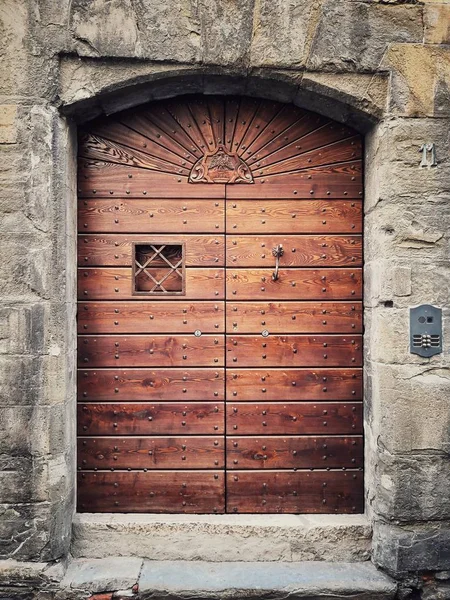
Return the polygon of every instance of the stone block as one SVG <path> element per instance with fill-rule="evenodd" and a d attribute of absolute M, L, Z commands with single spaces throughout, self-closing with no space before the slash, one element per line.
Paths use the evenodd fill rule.
<path fill-rule="evenodd" d="M 0 107 L 0 144 L 14 144 L 17 140 L 17 106 L 12 104 L 8 105 L 2 104 Z"/>
<path fill-rule="evenodd" d="M 381 522 L 375 522 L 374 527 L 373 559 L 375 564 L 390 573 L 398 577 L 405 576 L 408 572 L 412 573 L 447 569 L 450 564 L 450 530 L 448 526 L 422 525 L 399 527 L 395 525 Z"/>
<path fill-rule="evenodd" d="M 413 117 L 431 116 L 446 117 L 450 116 L 450 91 L 450 49 L 443 46 L 401 43 L 391 45 L 383 61 L 383 66 L 393 69 L 390 105 L 393 112 Z"/>
<path fill-rule="evenodd" d="M 450 44 L 450 4 L 446 3 L 426 3 L 424 10 L 425 33 L 424 40 L 426 44 Z"/>
<path fill-rule="evenodd" d="M 288 563 L 198 563 L 145 561 L 140 578 L 139 588 L 143 598 L 158 597 L 169 597 L 175 599 L 198 597 L 215 598 L 240 598 L 269 597 L 273 599 L 283 598 L 287 595 L 291 598 L 340 598 L 347 596 L 377 600 L 393 598 L 396 592 L 396 584 L 369 563 L 361 563 L 355 564 L 310 562 Z"/>
<path fill-rule="evenodd" d="M 122 556 L 140 556 L 144 558 L 169 561 L 174 560 L 220 562 L 225 561 L 258 562 L 317 560 L 325 560 L 330 562 L 367 560 L 370 550 L 371 531 L 369 521 L 362 515 L 324 515 L 320 516 L 274 515 L 148 515 L 78 514 L 74 521 L 72 555 L 78 558 L 107 558 L 120 548 Z"/>
<path fill-rule="evenodd" d="M 177 3 L 172 1 L 164 3 L 157 3 L 147 0 L 135 3 L 130 0 L 115 0 L 106 4 L 101 0 L 97 0 L 87 3 L 82 0 L 77 0 L 71 3 L 70 14 L 73 32 L 72 45 L 79 55 L 95 57 L 134 57 L 191 63 L 199 61 L 201 57 L 199 16 L 196 7 L 188 2 Z"/>
<path fill-rule="evenodd" d="M 390 45 L 396 43 L 422 42 L 423 35 L 422 20 L 422 7 L 413 5 L 385 5 L 376 3 L 356 2 L 336 2 L 332 0 L 324 0 L 319 21 L 315 33 L 306 67 L 312 70 L 368 72 L 378 69 L 383 56 Z"/>
<path fill-rule="evenodd" d="M 426 452 L 397 455 L 392 455 L 386 450 L 379 453 L 377 467 L 377 476 L 378 484 L 376 501 L 373 510 L 384 519 L 390 519 L 402 523 L 417 521 L 438 521 L 445 520 L 450 511 L 450 498 L 448 491 L 450 484 L 450 467 L 448 463 L 447 455 Z"/>
<path fill-rule="evenodd" d="M 61 584 L 61 588 L 84 590 L 94 593 L 121 590 L 132 588 L 138 582 L 142 564 L 142 560 L 138 558 L 115 557 L 111 557 L 106 559 L 100 559 L 80 560 L 74 561 L 69 565 Z"/>
<path fill-rule="evenodd" d="M 253 19 L 253 33 L 251 43 L 250 62 L 253 67 L 265 67 L 269 66 L 295 68 L 300 68 L 304 66 L 317 23 L 318 14 L 320 10 L 317 5 L 307 0 L 300 0 L 294 3 L 289 3 L 282 0 L 264 0 L 255 3 Z"/>

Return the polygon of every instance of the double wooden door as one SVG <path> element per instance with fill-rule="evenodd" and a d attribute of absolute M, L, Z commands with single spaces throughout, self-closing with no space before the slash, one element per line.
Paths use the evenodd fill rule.
<path fill-rule="evenodd" d="M 81 134 L 79 155 L 78 400 L 78 509 L 86 512 L 295 513 L 361 512 L 363 507 L 362 368 L 362 212 L 361 139 L 353 130 L 296 107 L 247 98 L 189 97 L 157 103 L 91 124 Z"/>

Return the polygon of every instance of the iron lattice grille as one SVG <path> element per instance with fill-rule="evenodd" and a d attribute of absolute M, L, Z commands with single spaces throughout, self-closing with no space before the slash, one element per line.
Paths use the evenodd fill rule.
<path fill-rule="evenodd" d="M 133 277 L 133 294 L 144 294 L 149 295 L 162 294 L 166 295 L 185 294 L 184 244 L 154 244 L 150 242 L 145 244 L 134 244 Z"/>

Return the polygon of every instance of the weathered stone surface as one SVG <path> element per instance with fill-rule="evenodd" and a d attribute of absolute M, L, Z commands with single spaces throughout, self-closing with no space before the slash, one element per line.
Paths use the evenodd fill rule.
<path fill-rule="evenodd" d="M 79 514 L 74 521 L 72 553 L 76 558 L 107 558 L 120 546 L 122 556 L 138 556 L 150 559 L 169 560 L 238 561 L 299 561 L 303 560 L 352 561 L 363 561 L 368 559 L 371 533 L 369 524 L 363 515 L 334 516 L 256 515 L 216 515 L 212 516 L 162 515 L 100 515 Z"/>
<path fill-rule="evenodd" d="M 450 50 L 446 47 L 432 45 L 412 44 L 393 44 L 386 55 L 384 64 L 392 68 L 393 72 L 391 99 L 391 107 L 397 114 L 412 116 L 443 116 L 448 117 L 450 113 Z M 422 76 L 417 78 L 417 70 L 419 64 Z"/>
<path fill-rule="evenodd" d="M 142 560 L 138 558 L 110 557 L 107 559 L 91 560 L 78 560 L 70 563 L 61 583 L 61 588 L 84 590 L 91 592 L 91 593 L 113 591 L 125 589 L 131 589 L 134 585 L 138 583 L 142 565 Z"/>
<path fill-rule="evenodd" d="M 428 44 L 446 44 L 450 43 L 450 4 L 446 3 L 427 3 L 424 9 L 425 35 L 424 41 Z"/>
<path fill-rule="evenodd" d="M 352 1 L 348 2 L 336 2 L 332 0 L 324 0 L 322 4 L 322 13 L 314 37 L 307 65 L 312 70 L 345 71 L 376 70 L 388 47 L 395 42 L 421 42 L 423 35 L 421 16 L 422 6 L 400 5 L 386 6 L 379 4 Z"/>
<path fill-rule="evenodd" d="M 140 592 L 143 598 L 154 598 L 162 595 L 174 598 L 189 598 L 193 595 L 211 598 L 227 598 L 235 596 L 241 598 L 258 597 L 285 598 L 287 594 L 291 598 L 311 597 L 318 598 L 337 598 L 350 595 L 355 598 L 386 599 L 393 598 L 396 590 L 395 582 L 379 572 L 369 563 L 354 564 L 309 562 L 303 563 L 249 563 L 245 564 L 233 563 L 198 563 L 145 561 L 139 583 Z"/>
<path fill-rule="evenodd" d="M 409 572 L 442 570 L 448 567 L 450 559 L 450 530 L 447 524 L 440 526 L 432 526 L 422 525 L 414 527 L 409 526 L 401 527 L 394 525 L 376 522 L 374 532 L 374 562 L 388 572 L 400 575 Z"/>

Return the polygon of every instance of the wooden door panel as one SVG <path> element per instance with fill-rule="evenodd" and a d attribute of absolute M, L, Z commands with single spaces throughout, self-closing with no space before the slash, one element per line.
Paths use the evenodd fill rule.
<path fill-rule="evenodd" d="M 114 302 L 80 302 L 78 308 L 78 333 L 112 333 L 116 334 L 133 333 L 158 333 L 183 332 L 191 334 L 197 329 L 205 333 L 220 333 L 224 331 L 224 302 L 189 302 L 182 299 L 176 301 L 165 301 L 161 300 L 157 302 L 141 301 L 126 302 L 122 301 Z"/>
<path fill-rule="evenodd" d="M 173 175 L 142 169 L 133 168 L 106 162 L 94 161 L 82 161 L 78 177 L 78 198 L 135 198 L 144 199 L 153 198 L 160 199 L 175 198 L 196 199 L 201 198 L 224 199 L 225 186 L 219 183 L 212 185 L 193 185 L 188 182 L 188 177 L 181 175 Z"/>
<path fill-rule="evenodd" d="M 145 137 L 120 124 L 116 123 L 113 127 L 109 127 L 106 132 L 100 127 L 94 128 L 93 132 L 84 136 L 81 140 L 79 151 L 80 157 L 88 162 L 97 161 L 115 164 L 127 167 L 133 167 L 163 172 L 170 174 L 188 176 L 191 165 L 181 157 L 153 143 Z M 128 144 L 122 145 L 127 134 L 129 137 Z"/>
<path fill-rule="evenodd" d="M 280 267 L 302 267 L 317 266 L 322 267 L 351 266 L 357 267 L 362 265 L 362 236 L 313 236 L 307 235 L 285 236 L 237 236 L 229 235 L 227 239 L 227 263 L 232 267 L 263 267 L 267 269 L 274 269 L 275 259 L 272 253 L 273 249 L 280 244 L 283 246 L 283 254 L 280 260 Z"/>
<path fill-rule="evenodd" d="M 263 199 L 256 194 L 254 199 L 227 199 L 226 222 L 227 230 L 231 236 L 239 234 L 284 234 L 288 235 L 299 234 L 316 234 L 321 235 L 334 234 L 357 234 L 362 232 L 362 201 L 337 200 L 315 200 Z"/>
<path fill-rule="evenodd" d="M 282 437 L 239 437 L 227 438 L 226 454 L 227 458 L 227 469 L 282 469 L 305 468 L 358 468 L 363 466 L 363 445 L 361 437 Z"/>
<path fill-rule="evenodd" d="M 272 367 L 298 367 L 315 366 L 328 367 L 352 365 L 358 367 L 362 365 L 362 341 L 361 336 L 318 336 L 292 335 L 288 336 L 272 335 L 268 337 L 242 335 L 244 336 L 227 336 L 226 349 L 227 365 L 237 367 L 264 367 L 268 365 Z"/>
<path fill-rule="evenodd" d="M 361 161 L 355 161 L 314 168 L 304 169 L 296 172 L 282 173 L 275 175 L 265 176 L 261 174 L 256 176 L 254 185 L 227 186 L 227 199 L 248 199 L 295 198 L 300 199 L 313 198 L 320 199 L 331 198 L 335 199 L 344 198 L 356 199 L 362 197 L 362 166 Z"/>
<path fill-rule="evenodd" d="M 158 400 L 181 401 L 219 401 L 224 399 L 224 378 L 223 369 L 198 369 L 193 368 L 188 370 L 176 368 L 155 370 L 130 368 L 126 370 L 120 369 L 78 370 L 78 396 L 81 400 L 112 401 L 154 401 Z"/>
<path fill-rule="evenodd" d="M 213 335 L 203 335 L 197 338 L 192 334 L 188 336 L 178 335 L 167 335 L 145 336 L 141 335 L 127 336 L 108 335 L 98 336 L 80 336 L 78 343 L 78 362 L 80 367 L 165 367 L 183 367 L 192 366 L 207 367 L 224 366 L 224 360 L 223 337 Z"/>
<path fill-rule="evenodd" d="M 174 199 L 116 199 L 110 198 L 85 200 L 79 203 L 78 216 L 78 224 L 79 232 L 126 233 L 130 232 L 149 235 L 153 234 L 172 234 L 207 233 L 218 234 L 224 232 L 224 201 L 219 199 L 213 200 L 201 200 L 180 198 Z"/>
<path fill-rule="evenodd" d="M 286 130 L 274 136 L 268 122 L 263 131 L 249 147 L 249 151 L 252 153 L 248 160 L 250 165 L 271 154 L 279 157 L 281 149 L 287 148 L 288 153 L 292 143 L 295 149 L 296 155 L 299 150 L 303 150 L 303 146 L 299 147 L 300 140 L 307 139 L 308 134 L 314 134 L 319 131 L 329 122 L 327 118 L 320 115 L 312 115 L 299 113 L 299 117 L 297 121 Z"/>
<path fill-rule="evenodd" d="M 300 301 L 280 302 L 236 302 L 232 301 L 227 303 L 227 320 L 228 328 L 234 333 L 261 333 L 265 327 L 271 334 L 312 333 L 362 333 L 362 306 L 361 302 L 348 303 L 344 302 L 304 302 Z"/>
<path fill-rule="evenodd" d="M 110 267 L 90 268 L 79 269 L 78 280 L 78 296 L 80 300 L 130 300 L 145 297 L 154 301 L 167 300 L 171 293 L 165 294 L 159 293 L 149 294 L 133 292 L 133 274 L 131 268 Z M 210 268 L 186 268 L 185 273 L 185 293 L 179 295 L 186 299 L 215 299 L 219 300 L 224 298 L 224 269 Z M 179 284 L 179 275 L 170 275 L 164 283 L 165 289 L 177 291 Z M 166 270 L 162 268 L 153 270 L 153 274 L 157 279 L 164 277 Z M 148 287 L 156 285 L 149 279 Z"/>
<path fill-rule="evenodd" d="M 292 171 L 308 168 L 312 162 L 317 166 L 339 163 L 346 160 L 351 160 L 360 159 L 362 154 L 362 146 L 359 135 L 345 140 L 340 140 L 323 147 L 289 157 L 282 158 L 283 152 L 276 153 L 276 156 L 268 156 L 267 158 L 259 159 L 255 166 L 259 164 L 257 171 L 259 176 L 267 176 L 277 174 L 281 172 L 288 174 Z"/>
<path fill-rule="evenodd" d="M 238 369 L 230 368 L 227 372 L 227 400 L 235 402 L 244 401 L 269 401 L 282 402 L 289 401 L 318 400 L 326 401 L 337 400 L 362 400 L 362 371 L 358 369 L 270 369 Z"/>
<path fill-rule="evenodd" d="M 157 436 L 180 435 L 197 435 L 202 434 L 219 435 L 224 433 L 224 412 L 223 403 L 142 403 L 138 404 L 132 403 L 84 403 L 78 405 L 78 435 L 100 436 L 135 435 Z"/>
<path fill-rule="evenodd" d="M 195 514 L 224 512 L 224 472 L 219 470 L 215 471 L 172 471 L 124 472 L 87 472 L 78 474 L 78 510 L 82 512 L 125 512 L 148 513 L 190 513 Z"/>
<path fill-rule="evenodd" d="M 347 403 L 331 402 L 310 403 L 312 402 L 286 403 L 229 403 L 227 405 L 227 430 L 230 435 L 306 435 L 317 434 L 321 435 L 350 434 L 361 434 L 363 430 L 362 413 L 362 402 Z"/>
<path fill-rule="evenodd" d="M 130 468 L 135 469 L 216 469 L 224 467 L 224 440 L 223 436 L 213 437 L 204 436 L 200 437 L 187 436 L 189 437 L 104 437 L 93 438 L 89 437 L 81 437 L 78 441 L 78 463 L 85 469 L 105 469 L 109 468 L 122 469 Z"/>
<path fill-rule="evenodd" d="M 291 158 L 300 154 L 300 156 L 308 155 L 307 167 L 314 161 L 310 154 L 314 149 L 319 149 L 323 146 L 351 138 L 358 144 L 358 136 L 354 136 L 354 130 L 342 125 L 327 121 L 326 117 L 318 117 L 318 120 L 312 119 L 302 120 L 299 127 L 287 132 L 290 135 L 288 140 L 284 134 L 270 141 L 265 147 L 260 150 L 253 156 L 248 161 L 251 166 L 254 162 L 257 168 Z"/>
<path fill-rule="evenodd" d="M 228 472 L 227 477 L 227 500 L 229 512 L 248 513 L 353 513 L 362 512 L 364 507 L 364 497 L 363 476 L 360 471 L 322 471 L 308 472 L 302 471 L 290 472 L 280 471 L 276 472 L 240 471 Z"/>
<path fill-rule="evenodd" d="M 227 281 L 227 300 L 274 299 L 297 300 L 299 296 L 303 299 L 335 300 L 362 299 L 362 272 L 360 268 L 350 269 L 298 269 L 280 268 L 278 280 L 273 281 L 272 276 L 273 269 L 239 269 L 229 268 L 226 273 Z"/>
<path fill-rule="evenodd" d="M 151 243 L 156 245 L 165 244 L 185 244 L 185 266 L 224 266 L 224 236 L 200 235 L 182 235 L 172 234 L 163 236 L 150 234 L 88 234 L 79 236 L 78 249 L 78 263 L 80 267 L 87 266 L 109 266 L 132 267 L 132 243 L 143 244 Z"/>

